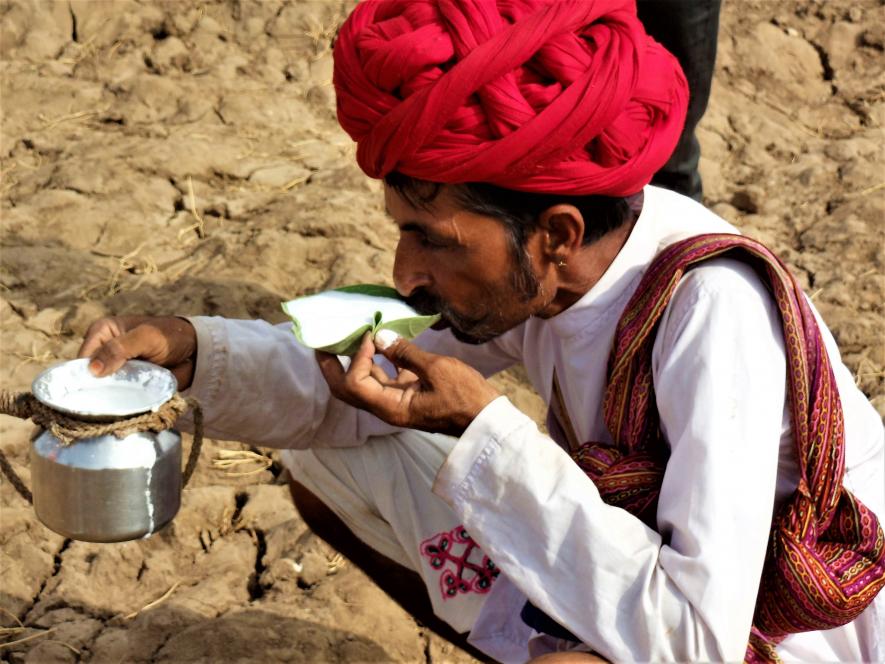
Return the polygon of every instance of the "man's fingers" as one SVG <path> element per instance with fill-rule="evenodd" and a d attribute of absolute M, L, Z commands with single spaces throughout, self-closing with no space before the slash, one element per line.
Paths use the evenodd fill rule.
<path fill-rule="evenodd" d="M 356 354 L 352 356 L 350 366 L 347 373 L 352 381 L 358 382 L 371 375 L 372 368 L 374 365 L 373 358 L 375 353 L 375 349 L 370 332 L 366 332 L 362 338 L 360 346 Z"/>
<path fill-rule="evenodd" d="M 376 335 L 376 346 L 381 353 L 399 369 L 406 369 L 410 371 L 418 378 L 426 375 L 427 369 L 437 356 L 422 349 L 399 336 L 394 339 L 387 337 L 380 338 Z M 386 329 L 380 332 L 388 332 Z"/>
<path fill-rule="evenodd" d="M 190 386 L 193 380 L 195 369 L 193 361 L 189 359 L 170 368 L 170 369 L 175 377 L 178 385 L 178 390 L 183 390 Z"/>
<path fill-rule="evenodd" d="M 129 358 L 125 348 L 121 343 L 119 338 L 112 338 L 99 347 L 97 351 L 93 353 L 88 365 L 91 372 L 95 375 L 100 377 L 110 375 L 119 369 Z"/>
<path fill-rule="evenodd" d="M 394 382 L 386 373 L 383 368 L 374 363 L 375 348 L 371 334 L 366 333 L 356 354 L 351 357 L 347 370 L 344 369 L 336 356 L 318 351 L 316 355 L 321 371 L 335 396 L 353 405 L 365 408 L 371 406 L 372 395 L 377 395 L 384 387 Z"/>
<path fill-rule="evenodd" d="M 94 358 L 101 349 L 112 340 L 123 336 L 128 332 L 140 326 L 151 319 L 145 316 L 122 316 L 99 319 L 91 324 L 77 353 L 77 358 Z M 91 363 L 91 366 L 97 366 L 97 363 Z M 153 346 L 157 345 L 155 341 Z"/>
<path fill-rule="evenodd" d="M 88 329 L 83 342 L 78 351 L 77 358 L 83 358 L 90 357 L 104 344 L 113 338 L 122 334 L 123 332 L 115 319 L 102 319 L 93 323 Z"/>
<path fill-rule="evenodd" d="M 395 380 L 391 378 L 381 366 L 373 363 L 370 373 L 371 377 L 379 383 L 385 385 L 393 384 Z"/>
<path fill-rule="evenodd" d="M 395 383 L 401 386 L 414 384 L 419 381 L 419 377 L 413 372 L 407 369 L 398 369 Z"/>
<path fill-rule="evenodd" d="M 326 381 L 333 393 L 337 393 L 344 381 L 345 375 L 345 371 L 336 355 L 320 351 L 315 351 L 315 357 L 322 373 Z"/>
<path fill-rule="evenodd" d="M 107 376 L 118 370 L 129 359 L 141 357 L 150 359 L 158 354 L 157 344 L 163 341 L 157 338 L 158 334 L 157 330 L 145 325 L 140 325 L 128 332 L 105 341 L 91 356 L 89 368 L 96 376 Z"/>

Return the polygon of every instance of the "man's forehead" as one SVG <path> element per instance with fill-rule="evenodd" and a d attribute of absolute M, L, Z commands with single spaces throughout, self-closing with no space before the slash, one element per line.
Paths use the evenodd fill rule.
<path fill-rule="evenodd" d="M 385 212 L 402 228 L 411 228 L 418 227 L 444 234 L 460 243 L 465 242 L 485 244 L 490 238 L 490 234 L 503 230 L 498 220 L 465 209 L 454 200 L 449 187 L 444 186 L 432 202 L 425 206 L 416 207 L 410 203 L 392 187 L 385 185 Z"/>
<path fill-rule="evenodd" d="M 395 219 L 405 217 L 418 220 L 432 221 L 450 216 L 459 209 L 452 200 L 447 187 L 443 186 L 432 199 L 425 202 L 412 201 L 394 187 L 385 184 L 384 190 L 385 194 L 385 213 Z"/>

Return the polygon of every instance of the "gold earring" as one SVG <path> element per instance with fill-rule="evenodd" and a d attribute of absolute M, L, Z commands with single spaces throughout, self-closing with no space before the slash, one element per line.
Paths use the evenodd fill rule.
<path fill-rule="evenodd" d="M 557 266 L 558 267 L 563 268 L 561 267 L 566 267 L 567 264 L 566 263 L 563 259 L 558 259 Z"/>

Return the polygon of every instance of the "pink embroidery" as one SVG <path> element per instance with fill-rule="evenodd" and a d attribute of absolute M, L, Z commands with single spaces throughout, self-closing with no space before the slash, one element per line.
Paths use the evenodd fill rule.
<path fill-rule="evenodd" d="M 459 593 L 473 592 L 483 594 L 489 591 L 495 578 L 499 575 L 499 570 L 495 565 L 479 548 L 464 528 L 460 525 L 450 531 L 437 534 L 421 543 L 420 553 L 427 558 L 432 569 L 441 570 L 440 581 L 440 589 L 444 599 L 454 598 Z"/>

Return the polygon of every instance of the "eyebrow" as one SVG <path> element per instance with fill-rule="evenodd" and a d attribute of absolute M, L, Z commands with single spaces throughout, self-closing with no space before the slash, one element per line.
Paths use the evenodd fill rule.
<path fill-rule="evenodd" d="M 453 239 L 444 233 L 440 234 L 436 229 L 426 223 L 416 219 L 408 219 L 400 222 L 393 217 L 387 205 L 385 205 L 384 212 L 398 228 L 400 232 L 417 232 L 434 241 L 441 243 L 451 243 Z M 460 236 L 455 239 L 455 244 L 461 245 Z"/>
<path fill-rule="evenodd" d="M 390 218 L 392 222 L 398 226 L 402 230 L 417 230 L 425 233 L 428 229 L 427 225 L 415 219 L 410 219 L 406 220 L 400 224 L 394 217 L 387 206 L 385 206 L 384 211 L 386 215 Z"/>
<path fill-rule="evenodd" d="M 432 234 L 425 225 L 423 225 L 415 221 L 410 220 L 398 226 L 401 231 L 415 231 L 427 236 Z"/>

